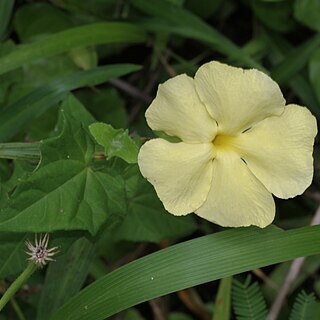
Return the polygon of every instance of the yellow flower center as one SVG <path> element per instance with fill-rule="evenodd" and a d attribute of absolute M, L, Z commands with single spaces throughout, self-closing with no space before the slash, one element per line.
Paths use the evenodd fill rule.
<path fill-rule="evenodd" d="M 215 138 L 214 138 L 212 142 L 217 151 L 224 151 L 232 149 L 234 149 L 235 145 L 234 141 L 236 137 L 232 135 L 217 134 Z"/>

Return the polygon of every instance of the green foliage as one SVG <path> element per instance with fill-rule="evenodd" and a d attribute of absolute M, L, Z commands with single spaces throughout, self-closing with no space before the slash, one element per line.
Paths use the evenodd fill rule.
<path fill-rule="evenodd" d="M 124 217 L 123 221 L 114 231 L 114 235 L 115 239 L 119 240 L 138 241 L 159 242 L 166 239 L 174 239 L 180 237 L 189 235 L 196 230 L 194 219 L 191 215 L 183 217 L 177 217 L 172 215 L 165 211 L 162 204 L 158 200 L 156 193 L 150 184 L 139 173 L 138 165 L 127 167 L 124 173 L 126 184 L 128 214 Z"/>
<path fill-rule="evenodd" d="M 257 282 L 252 283 L 249 275 L 243 284 L 234 278 L 233 283 L 232 294 L 233 306 L 236 316 L 238 320 L 249 320 L 266 319 L 267 311 L 266 304 L 259 286 Z"/>
<path fill-rule="evenodd" d="M 2 58 L 0 62 L 0 74 L 13 70 L 25 64 L 40 58 L 47 58 L 67 51 L 70 49 L 85 46 L 106 43 L 131 43 L 140 42 L 145 39 L 145 34 L 141 29 L 133 25 L 127 23 L 113 22 L 105 23 L 89 24 L 89 25 L 72 28 L 54 34 L 30 44 L 25 45 L 12 53 Z"/>
<path fill-rule="evenodd" d="M 0 141 L 4 141 L 10 139 L 15 135 L 29 122 L 45 112 L 51 107 L 55 106 L 65 98 L 70 90 L 73 90 L 83 86 L 99 84 L 111 78 L 123 75 L 138 69 L 138 66 L 130 65 L 113 65 L 111 66 L 101 67 L 92 70 L 79 72 L 67 76 L 50 82 L 44 86 L 37 89 L 17 101 L 4 110 L 0 119 Z"/>
<path fill-rule="evenodd" d="M 118 157 L 124 160 L 129 163 L 136 163 L 137 161 L 138 152 L 139 148 L 137 144 L 133 139 L 129 137 L 128 130 L 119 129 L 115 129 L 110 125 L 102 123 L 95 123 L 90 125 L 89 129 L 91 133 L 97 142 L 104 147 L 105 154 L 108 160 L 114 157 Z"/>
<path fill-rule="evenodd" d="M 148 319 L 157 311 L 154 303 L 132 307 L 154 298 L 214 280 L 223 279 L 218 285 L 212 284 L 197 287 L 203 303 L 215 319 L 250 318 L 250 304 L 261 319 L 266 316 L 265 305 L 257 283 L 233 281 L 233 307 L 231 301 L 231 276 L 260 267 L 270 266 L 264 271 L 275 287 L 280 286 L 289 269 L 290 259 L 320 253 L 319 227 L 300 227 L 308 224 L 318 204 L 314 200 L 319 190 L 319 140 L 315 146 L 315 179 L 308 192 L 297 200 L 277 201 L 277 225 L 293 230 L 283 231 L 273 225 L 263 230 L 251 227 L 224 231 L 192 214 L 182 217 L 174 216 L 166 212 L 153 187 L 140 173 L 137 158 L 140 146 L 154 134 L 172 142 L 180 142 L 179 138 L 169 136 L 162 132 L 151 132 L 145 121 L 145 110 L 155 96 L 158 84 L 176 74 L 187 73 L 192 77 L 202 63 L 212 60 L 263 70 L 279 83 L 287 102 L 305 105 L 320 119 L 320 38 L 319 0 L 278 1 L 194 0 L 98 0 L 86 1 L 70 0 L 28 1 L 0 0 L 0 291 L 0 295 L 27 265 L 24 240 L 34 240 L 34 233 L 50 233 L 50 247 L 59 246 L 59 254 L 54 257 L 57 261 L 36 273 L 3 312 L 0 319 L 103 319 L 128 308 L 120 317 L 124 319 Z M 319 292 L 319 281 L 312 276 L 319 267 L 318 255 L 306 259 L 288 294 L 288 301 L 294 301 L 292 293 L 310 287 Z M 185 302 L 172 295 L 163 299 L 163 308 L 169 320 L 188 320 L 196 317 Z M 315 311 L 313 296 L 301 292 L 294 303 L 290 319 L 316 319 L 319 314 L 306 313 Z M 277 291 L 267 282 L 263 284 L 263 295 L 271 306 Z M 289 318 L 289 306 L 283 305 L 283 314 Z"/>
<path fill-rule="evenodd" d="M 95 253 L 95 249 L 93 244 L 85 238 L 80 238 L 74 243 L 65 254 L 61 256 L 57 262 L 49 266 L 41 293 L 40 300 L 38 306 L 37 319 L 43 319 L 48 318 L 62 305 L 75 294 L 80 290 L 88 274 L 90 265 Z"/>
<path fill-rule="evenodd" d="M 306 255 L 320 252 L 320 226 L 300 228 L 289 231 L 282 231 L 272 225 L 262 230 L 253 227 L 245 228 L 239 228 L 220 232 L 190 240 L 146 256 L 116 270 L 99 279 L 90 286 L 84 289 L 70 300 L 53 316 L 51 320 L 63 319 L 67 317 L 71 320 L 75 319 L 98 320 L 106 318 L 132 306 L 166 294 L 256 268 L 258 266 L 263 266 L 287 260 L 300 256 L 302 252 Z M 265 305 L 258 298 L 260 307 Z"/>
<path fill-rule="evenodd" d="M 117 175 L 107 168 L 99 171 L 95 170 L 96 164 L 92 160 L 94 149 L 94 144 L 87 132 L 78 121 L 65 111 L 62 106 L 60 113 L 60 118 L 57 126 L 59 131 L 56 137 L 42 141 L 40 148 L 41 154 L 41 161 L 37 170 L 28 178 L 19 183 L 9 202 L 3 204 L 0 225 L 0 230 L 15 232 L 35 232 L 61 230 L 87 230 L 92 233 L 96 233 L 102 224 L 106 223 L 107 219 L 114 215 L 122 216 L 125 211 L 125 204 L 121 199 L 124 195 L 124 184 L 122 179 L 118 179 Z"/>
<path fill-rule="evenodd" d="M 316 302 L 315 295 L 312 293 L 308 294 L 304 291 L 301 291 L 297 296 L 294 303 L 290 316 L 289 320 L 301 320 L 316 319 L 315 308 L 316 307 L 315 300 Z"/>

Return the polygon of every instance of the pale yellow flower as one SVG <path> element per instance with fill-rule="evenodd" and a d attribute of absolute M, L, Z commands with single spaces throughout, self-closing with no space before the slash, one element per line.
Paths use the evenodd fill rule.
<path fill-rule="evenodd" d="M 236 227 L 254 225 L 265 227 L 273 221 L 275 213 L 275 206 L 272 194 L 283 199 L 291 198 L 302 193 L 310 185 L 313 175 L 313 160 L 312 155 L 314 138 L 317 132 L 316 120 L 307 108 L 292 104 L 286 105 L 279 87 L 269 76 L 255 69 L 245 70 L 216 62 L 210 62 L 199 68 L 194 79 L 184 74 L 175 77 L 160 85 L 156 97 L 146 112 L 147 123 L 151 128 L 180 138 L 183 142 L 171 143 L 162 139 L 154 139 L 144 144 L 139 153 L 138 161 L 141 172 L 154 187 L 166 210 L 175 215 L 185 215 L 192 212 L 219 225 Z"/>

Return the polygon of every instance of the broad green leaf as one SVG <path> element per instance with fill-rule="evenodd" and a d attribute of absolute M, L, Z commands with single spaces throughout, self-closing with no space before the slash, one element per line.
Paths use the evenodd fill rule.
<path fill-rule="evenodd" d="M 222 320 L 228 320 L 230 319 L 231 307 L 231 295 L 232 281 L 232 277 L 228 277 L 220 280 L 219 288 L 215 302 L 214 309 L 213 320 L 217 319 Z"/>
<path fill-rule="evenodd" d="M 96 85 L 104 82 L 110 79 L 138 70 L 140 67 L 136 65 L 123 64 L 100 67 L 92 70 L 78 72 L 55 80 L 34 91 L 11 105 L 4 111 L 2 113 L 0 120 L 0 141 L 5 141 L 11 138 L 25 127 L 29 122 L 42 114 L 51 107 L 56 105 L 65 98 L 69 91 L 85 86 L 92 85 Z"/>
<path fill-rule="evenodd" d="M 15 13 L 14 22 L 14 26 L 17 33 L 19 37 L 22 42 L 29 42 L 30 40 L 34 40 L 40 36 L 38 35 L 44 35 L 48 36 L 49 34 L 58 32 L 72 27 L 73 23 L 71 17 L 69 16 L 63 11 L 53 6 L 48 3 L 30 3 L 20 7 Z"/>
<path fill-rule="evenodd" d="M 190 12 L 180 7 L 163 0 L 152 0 L 148 1 L 140 0 L 131 0 L 131 3 L 137 8 L 143 12 L 160 19 L 160 20 L 153 19 L 141 24 L 148 30 L 155 31 L 166 31 L 169 33 L 177 34 L 187 38 L 191 38 L 202 41 L 209 44 L 213 48 L 219 52 L 225 54 L 230 59 L 240 62 L 248 67 L 252 67 L 264 70 L 263 66 L 261 65 L 244 52 L 230 40 L 215 29 Z"/>
<path fill-rule="evenodd" d="M 4 37 L 7 30 L 7 27 L 9 23 L 14 5 L 15 1 L 16 0 L 1 0 L 0 3 L 0 42 L 2 41 Z"/>
<path fill-rule="evenodd" d="M 126 206 L 123 201 L 125 194 L 123 179 L 105 166 L 97 170 L 97 164 L 92 161 L 94 149 L 94 144 L 88 132 L 83 127 L 80 121 L 75 119 L 62 108 L 58 127 L 60 131 L 57 136 L 43 141 L 40 146 L 42 159 L 39 168 L 26 179 L 21 181 L 8 201 L 2 204 L 0 219 L 0 230 L 15 232 L 49 232 L 57 230 L 87 230 L 93 234 L 97 232 L 101 225 L 109 221 L 109 224 L 121 218 L 126 212 Z M 75 109 L 78 104 L 74 104 Z"/>
<path fill-rule="evenodd" d="M 294 5 L 294 14 L 295 18 L 303 24 L 312 29 L 318 31 L 320 31 L 320 2 L 317 0 L 295 0 Z"/>
<path fill-rule="evenodd" d="M 56 262 L 49 265 L 38 305 L 37 319 L 47 319 L 63 304 L 80 290 L 86 278 L 89 271 L 89 268 L 94 256 L 94 245 L 85 238 L 80 238 L 72 245 L 66 253 L 58 258 Z"/>
<path fill-rule="evenodd" d="M 185 236 L 195 231 L 196 227 L 195 222 L 192 215 L 181 217 L 174 216 L 166 211 L 163 206 L 150 183 L 142 177 L 137 164 L 125 169 L 124 176 L 126 183 L 126 191 L 127 197 L 126 201 L 128 206 L 128 213 L 121 224 L 112 231 L 114 238 L 120 240 L 137 241 L 159 242 L 166 239 L 173 240 L 179 237 Z"/>
<path fill-rule="evenodd" d="M 271 226 L 264 229 L 259 229 L 254 227 L 244 228 L 238 228 L 217 233 L 181 243 L 139 259 L 124 266 L 110 273 L 93 283 L 67 302 L 50 320 L 58 320 L 62 319 L 71 320 L 97 320 L 104 319 L 130 307 L 148 300 L 183 289 L 239 273 L 303 256 L 307 256 L 320 253 L 320 226 L 307 227 L 286 231 Z"/>
<path fill-rule="evenodd" d="M 95 123 L 89 126 L 89 130 L 97 142 L 104 147 L 107 158 L 118 157 L 124 160 L 129 163 L 136 163 L 138 154 L 139 148 L 137 144 L 133 139 L 129 137 L 128 130 L 120 129 L 114 129 L 111 125 L 103 123 Z"/>
<path fill-rule="evenodd" d="M 24 45 L 19 48 L 10 54 L 0 59 L 0 74 L 7 72 L 39 58 L 47 58 L 67 51 L 70 49 L 80 47 L 100 44 L 121 43 L 131 43 L 142 42 L 146 39 L 145 34 L 140 28 L 132 24 L 119 22 L 102 22 L 73 28 L 53 34 L 43 39 L 37 41 L 33 43 Z"/>

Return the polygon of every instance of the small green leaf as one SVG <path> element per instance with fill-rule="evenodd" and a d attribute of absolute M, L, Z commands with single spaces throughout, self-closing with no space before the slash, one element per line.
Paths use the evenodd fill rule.
<path fill-rule="evenodd" d="M 316 298 L 314 294 L 314 293 L 307 294 L 303 289 L 298 295 L 295 300 L 290 316 L 289 320 L 303 320 L 316 319 Z"/>
<path fill-rule="evenodd" d="M 138 154 L 139 148 L 137 144 L 133 139 L 128 136 L 128 130 L 120 129 L 114 129 L 111 125 L 103 123 L 95 123 L 89 126 L 89 130 L 97 142 L 98 144 L 102 145 L 105 149 L 106 156 L 109 158 L 116 157 L 122 158 L 124 160 L 129 163 L 136 163 Z"/>

